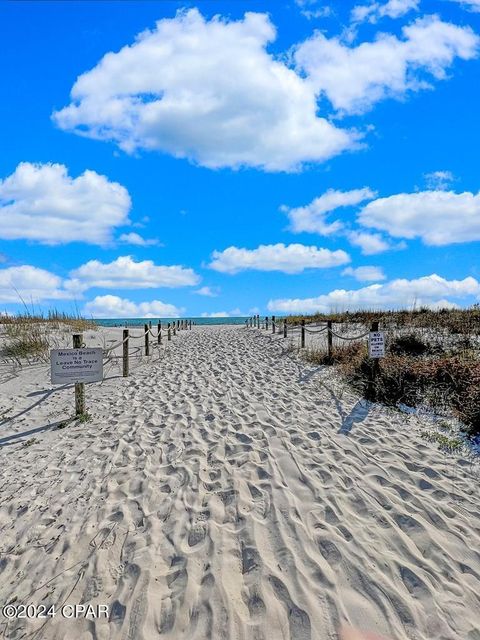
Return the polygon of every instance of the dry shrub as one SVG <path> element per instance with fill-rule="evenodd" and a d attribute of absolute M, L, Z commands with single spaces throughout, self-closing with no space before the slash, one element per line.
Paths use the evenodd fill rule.
<path fill-rule="evenodd" d="M 354 363 L 359 364 L 367 354 L 367 349 L 364 343 L 352 341 L 333 346 L 332 351 L 332 357 L 329 359 L 327 352 L 323 349 L 319 349 L 311 348 L 306 350 L 305 355 L 306 360 L 314 364 L 322 365 L 333 364 L 350 366 Z"/>
<path fill-rule="evenodd" d="M 470 435 L 480 434 L 480 360 L 464 360 L 457 356 L 438 358 L 418 358 L 390 353 L 376 365 L 365 356 L 360 363 L 346 363 L 344 370 L 347 380 L 366 397 L 370 395 L 373 367 L 377 367 L 374 390 L 376 400 L 388 405 L 396 405 L 402 403 L 412 407 L 422 405 L 428 406 L 435 410 L 452 411 L 467 427 Z"/>
<path fill-rule="evenodd" d="M 429 345 L 413 332 L 408 334 L 398 336 L 393 339 L 390 344 L 390 352 L 397 355 L 424 355 L 429 349 Z"/>

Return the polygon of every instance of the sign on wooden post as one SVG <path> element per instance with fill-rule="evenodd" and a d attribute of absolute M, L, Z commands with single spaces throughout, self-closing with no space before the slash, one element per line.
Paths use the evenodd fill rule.
<path fill-rule="evenodd" d="M 82 348 L 83 338 L 83 334 L 75 334 L 73 337 L 73 349 L 54 349 L 50 351 L 51 373 L 51 380 L 52 384 L 56 384 L 75 383 L 75 412 L 76 416 L 85 414 L 85 382 L 94 382 L 103 380 L 103 348 Z"/>
<path fill-rule="evenodd" d="M 371 331 L 369 334 L 368 349 L 369 347 L 369 358 L 381 358 L 385 356 L 385 341 L 384 332 L 378 331 Z"/>
<path fill-rule="evenodd" d="M 366 392 L 366 398 L 372 402 L 376 402 L 377 394 L 376 381 L 380 371 L 379 364 L 379 359 L 385 356 L 385 345 L 384 332 L 379 331 L 379 325 L 378 321 L 372 322 L 372 323 L 369 335 L 368 346 L 369 357 L 373 360 L 371 368 L 370 378 Z"/>
<path fill-rule="evenodd" d="M 50 351 L 51 373 L 51 380 L 52 384 L 80 383 L 89 382 L 97 382 L 103 380 L 103 352 L 102 348 L 76 348 L 72 349 L 54 349 Z"/>

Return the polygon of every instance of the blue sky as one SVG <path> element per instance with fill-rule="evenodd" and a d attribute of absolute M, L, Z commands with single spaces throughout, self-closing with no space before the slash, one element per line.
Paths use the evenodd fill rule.
<path fill-rule="evenodd" d="M 38 309 L 76 310 L 98 317 L 119 317 L 306 312 L 361 308 L 468 306 L 480 300 L 480 202 L 478 173 L 480 68 L 480 0 L 287 1 L 167 2 L 0 1 L 1 83 L 0 92 L 0 310 L 12 313 L 22 309 L 21 299 Z"/>

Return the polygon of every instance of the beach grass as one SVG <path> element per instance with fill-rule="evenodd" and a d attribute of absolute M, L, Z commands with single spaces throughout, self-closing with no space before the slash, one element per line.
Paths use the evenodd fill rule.
<path fill-rule="evenodd" d="M 20 363 L 47 359 L 50 348 L 55 346 L 55 339 L 59 332 L 72 332 L 77 333 L 87 330 L 96 328 L 96 324 L 91 320 L 86 319 L 78 315 L 72 315 L 50 309 L 45 315 L 27 311 L 18 315 L 1 315 L 0 320 L 0 327 L 3 340 L 0 349 L 0 357 L 6 359 L 12 359 Z"/>

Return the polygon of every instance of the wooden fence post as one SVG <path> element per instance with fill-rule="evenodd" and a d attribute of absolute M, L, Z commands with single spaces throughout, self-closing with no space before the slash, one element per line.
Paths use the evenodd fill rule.
<path fill-rule="evenodd" d="M 160 320 L 158 323 L 157 332 L 158 330 L 157 337 L 157 343 L 160 344 L 161 344 L 161 329 L 162 331 L 161 322 Z"/>
<path fill-rule="evenodd" d="M 328 363 L 331 364 L 333 359 L 332 356 L 332 346 L 333 342 L 332 329 L 332 321 L 328 319 L 327 324 L 327 355 Z"/>
<path fill-rule="evenodd" d="M 123 377 L 128 377 L 129 373 L 129 330 L 124 328 L 123 333 Z"/>
<path fill-rule="evenodd" d="M 168 322 L 167 329 L 167 337 L 168 341 L 171 341 L 171 326 L 170 322 Z"/>
<path fill-rule="evenodd" d="M 257 323 L 257 328 L 260 329 L 260 318 L 258 313 L 256 317 Z"/>
<path fill-rule="evenodd" d="M 180 320 L 177 320 L 177 330 L 180 330 Z"/>
<path fill-rule="evenodd" d="M 305 319 L 302 319 L 301 324 L 301 348 L 305 348 Z"/>
<path fill-rule="evenodd" d="M 189 330 L 192 330 L 192 320 L 190 320 L 189 323 Z"/>
<path fill-rule="evenodd" d="M 287 321 L 288 320 L 284 319 L 283 324 L 283 337 L 286 338 L 287 338 Z"/>
<path fill-rule="evenodd" d="M 75 415 L 77 416 L 85 414 L 85 387 L 84 383 L 75 383 Z M 73 349 L 81 349 L 83 342 L 83 334 L 73 334 Z"/>
<path fill-rule="evenodd" d="M 174 320 L 173 325 L 173 336 L 176 336 L 176 323 Z"/>
<path fill-rule="evenodd" d="M 265 330 L 268 330 L 268 316 L 266 316 L 265 319 Z"/>
<path fill-rule="evenodd" d="M 272 333 L 275 333 L 276 329 L 275 322 L 275 317 L 276 316 L 272 315 Z"/>
<path fill-rule="evenodd" d="M 145 336 L 145 356 L 149 356 L 149 327 L 146 323 L 144 326 Z"/>

